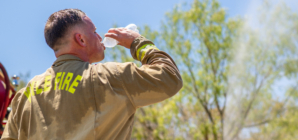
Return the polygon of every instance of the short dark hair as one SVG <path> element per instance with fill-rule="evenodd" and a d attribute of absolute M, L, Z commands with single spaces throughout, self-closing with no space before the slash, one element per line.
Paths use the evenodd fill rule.
<path fill-rule="evenodd" d="M 84 15 L 85 16 L 87 15 L 82 11 L 78 9 L 64 9 L 66 10 L 61 10 L 52 14 L 48 19 L 46 25 L 45 24 L 44 34 L 46 42 L 53 50 L 55 45 L 59 45 L 60 41 L 58 40 L 62 38 L 66 35 L 65 34 L 69 28 L 79 23 L 82 23 Z"/>

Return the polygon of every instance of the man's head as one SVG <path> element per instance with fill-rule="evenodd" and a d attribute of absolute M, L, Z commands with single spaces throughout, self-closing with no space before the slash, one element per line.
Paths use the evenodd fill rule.
<path fill-rule="evenodd" d="M 104 57 L 104 50 L 105 48 L 101 42 L 102 38 L 96 33 L 96 28 L 89 17 L 87 17 L 85 13 L 80 10 L 76 9 L 64 9 L 66 10 L 61 10 L 52 14 L 49 18 L 46 24 L 44 32 L 45 38 L 48 45 L 54 50 L 56 57 L 65 54 L 70 54 L 75 55 L 86 61 L 90 63 L 101 61 Z"/>

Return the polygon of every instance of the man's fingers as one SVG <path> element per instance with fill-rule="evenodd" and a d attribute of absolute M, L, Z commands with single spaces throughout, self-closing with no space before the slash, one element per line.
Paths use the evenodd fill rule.
<path fill-rule="evenodd" d="M 122 31 L 126 28 L 120 27 L 116 29 L 120 30 L 118 31 Z"/>
<path fill-rule="evenodd" d="M 118 45 L 125 46 L 120 42 L 118 42 L 117 46 Z"/>
<path fill-rule="evenodd" d="M 120 32 L 121 31 L 117 28 L 112 28 L 108 30 L 108 33 L 114 33 L 119 34 Z"/>
<path fill-rule="evenodd" d="M 118 39 L 118 35 L 114 33 L 107 33 L 106 32 L 105 37 L 109 37 L 117 40 Z"/>

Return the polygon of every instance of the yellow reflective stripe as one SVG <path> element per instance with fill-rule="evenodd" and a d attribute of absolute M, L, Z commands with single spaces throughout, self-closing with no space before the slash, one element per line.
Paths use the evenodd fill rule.
<path fill-rule="evenodd" d="M 152 45 L 150 44 L 146 44 L 144 45 L 138 49 L 136 55 L 137 55 L 137 59 L 140 60 L 139 57 L 139 55 L 140 51 L 148 45 Z"/>
<path fill-rule="evenodd" d="M 25 92 L 24 93 L 27 98 L 28 98 L 29 102 L 31 102 L 31 99 L 30 88 L 31 87 L 27 86 Z"/>
<path fill-rule="evenodd" d="M 68 91 L 73 94 L 76 90 L 76 86 L 77 87 L 79 83 L 83 78 L 81 75 L 77 75 L 74 81 L 72 82 L 71 82 L 73 78 L 74 74 L 68 71 L 66 75 L 65 72 L 60 72 L 56 74 L 55 80 L 55 90 L 57 90 L 56 88 L 58 88 L 58 82 L 59 84 L 59 89 L 63 90 Z M 32 81 L 27 84 L 26 89 L 23 93 L 28 99 L 29 102 L 33 101 L 31 100 L 32 96 L 35 96 L 44 92 L 50 91 L 52 87 L 52 75 L 47 75 L 49 76 L 45 76 L 44 80 L 44 84 L 42 83 L 40 84 L 41 81 Z M 63 77 L 65 76 L 65 78 L 63 81 Z M 62 78 L 60 78 L 61 76 L 62 73 Z"/>
<path fill-rule="evenodd" d="M 144 56 L 148 50 L 153 49 L 159 50 L 155 45 L 151 44 L 146 44 L 144 45 L 138 49 L 136 54 L 137 56 L 137 58 L 140 62 L 144 57 Z"/>
<path fill-rule="evenodd" d="M 42 91 L 42 89 L 37 86 L 39 86 L 39 82 L 37 80 L 36 85 L 36 94 L 40 94 Z"/>
<path fill-rule="evenodd" d="M 30 85 L 30 92 L 31 96 L 34 96 L 35 95 L 34 90 L 34 85 L 35 81 L 32 81 Z"/>
<path fill-rule="evenodd" d="M 52 79 L 51 75 L 49 75 L 45 77 L 44 90 L 44 92 L 49 91 L 50 91 L 51 85 L 51 77 Z"/>
<path fill-rule="evenodd" d="M 61 89 L 64 90 L 65 85 L 67 85 L 65 90 L 67 91 L 69 87 L 70 84 L 69 84 L 72 79 L 73 75 L 73 73 L 69 72 L 68 72 L 66 77 L 64 81 Z"/>
<path fill-rule="evenodd" d="M 83 77 L 81 75 L 77 75 L 77 76 L 71 85 L 68 90 L 70 93 L 74 94 L 74 93 L 76 89 L 73 87 L 77 87 L 79 83 L 77 83 L 81 81 Z"/>
<path fill-rule="evenodd" d="M 55 79 L 55 83 L 54 90 L 57 90 L 57 86 L 60 81 L 61 81 L 60 77 L 61 77 L 62 72 L 58 72 L 56 75 Z"/>
<path fill-rule="evenodd" d="M 145 57 L 144 56 L 147 52 L 148 51 L 151 49 L 153 49 L 160 50 L 154 46 L 150 46 L 150 47 L 147 48 L 147 46 L 144 50 L 143 48 L 141 57 L 140 61 L 141 60 Z"/>
<path fill-rule="evenodd" d="M 61 89 L 62 83 L 64 78 L 65 72 L 63 72 L 62 75 L 59 85 L 59 89 Z"/>

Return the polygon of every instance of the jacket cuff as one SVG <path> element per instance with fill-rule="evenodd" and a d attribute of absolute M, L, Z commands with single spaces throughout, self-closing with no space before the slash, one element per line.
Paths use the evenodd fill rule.
<path fill-rule="evenodd" d="M 152 46 L 151 45 L 155 47 L 153 42 L 147 39 L 143 36 L 140 36 L 135 39 L 134 40 L 131 45 L 130 50 L 132 57 L 136 60 L 140 61 L 142 60 L 142 56 L 137 54 L 138 53 L 142 53 L 139 51 L 143 48 L 140 48 L 145 46 L 143 45 L 148 45 Z"/>

